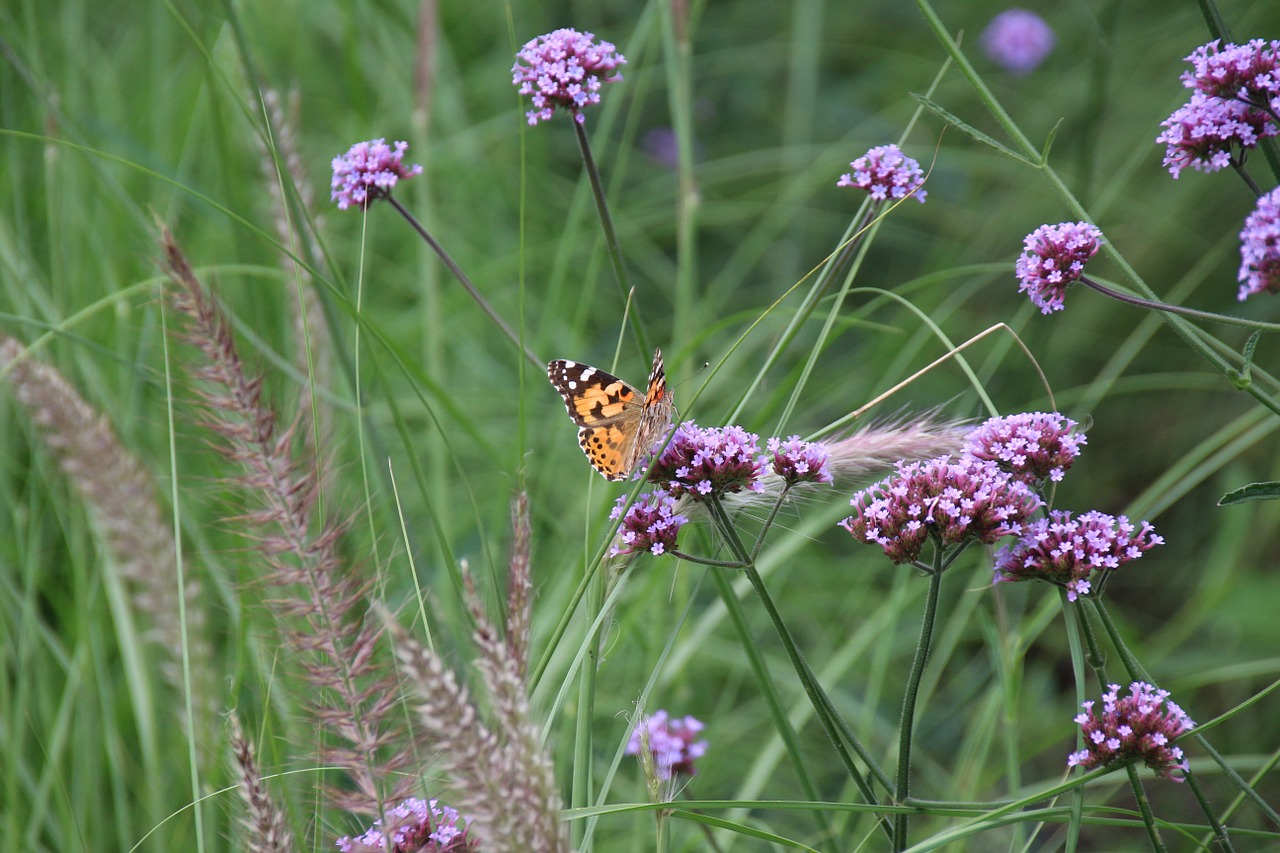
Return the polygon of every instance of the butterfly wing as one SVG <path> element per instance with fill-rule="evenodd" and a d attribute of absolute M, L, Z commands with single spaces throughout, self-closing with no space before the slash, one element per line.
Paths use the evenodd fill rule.
<path fill-rule="evenodd" d="M 567 360 L 555 360 L 548 364 L 548 377 L 563 399 L 569 416 L 579 427 L 579 444 L 593 467 L 609 480 L 621 480 L 630 473 L 633 461 L 631 457 L 644 403 L 637 390 L 626 382 L 607 372 L 581 363 Z"/>

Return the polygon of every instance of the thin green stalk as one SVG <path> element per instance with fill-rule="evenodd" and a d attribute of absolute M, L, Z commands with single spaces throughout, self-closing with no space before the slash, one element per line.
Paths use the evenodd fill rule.
<path fill-rule="evenodd" d="M 583 123 L 572 121 L 597 208 L 605 238 L 606 251 L 613 268 L 623 302 L 629 305 L 628 317 L 641 352 L 648 353 L 652 351 L 646 335 L 638 304 L 630 297 L 632 290 L 609 209 L 607 199 Z"/>
<path fill-rule="evenodd" d="M 539 371 L 544 369 L 546 362 L 536 356 L 521 338 L 490 304 L 461 268 L 416 218 L 391 194 L 384 197 L 406 220 L 430 246 L 481 309 L 516 346 Z"/>
<path fill-rule="evenodd" d="M 1159 853 L 1167 853 L 1167 849 L 1163 843 L 1157 828 L 1150 804 L 1136 767 L 1132 762 L 1124 767 L 1136 800 L 1153 849 Z"/>
<path fill-rule="evenodd" d="M 1233 317 L 1136 297 L 1105 286 L 1085 276 L 1081 276 L 1079 282 L 1111 298 L 1132 305 L 1153 310 L 1178 314 L 1203 320 L 1265 331 L 1280 331 L 1280 324 L 1270 323 Z"/>
<path fill-rule="evenodd" d="M 1203 812 L 1208 818 L 1213 830 L 1213 834 L 1223 851 L 1234 851 L 1234 847 L 1231 842 L 1226 829 L 1217 816 L 1202 788 L 1199 784 L 1197 776 L 1188 770 L 1184 775 L 1185 781 L 1197 800 Z"/>
<path fill-rule="evenodd" d="M 900 725 L 900 737 L 895 795 L 895 801 L 900 803 L 910 796 L 910 778 L 912 741 L 915 707 L 932 640 L 943 573 L 942 565 L 944 549 L 937 545 L 934 555 L 934 567 L 931 574 L 917 647 L 904 694 Z M 909 817 L 906 813 L 897 814 L 894 822 L 895 850 L 906 850 Z"/>

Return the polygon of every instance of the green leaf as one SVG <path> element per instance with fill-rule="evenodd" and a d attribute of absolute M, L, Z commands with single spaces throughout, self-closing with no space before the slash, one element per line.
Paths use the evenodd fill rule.
<path fill-rule="evenodd" d="M 1009 148 L 988 135 L 978 130 L 948 111 L 932 100 L 920 94 L 911 93 L 913 97 L 927 109 L 972 138 L 1028 165 L 1039 168 L 1040 164 L 1033 161 Z"/>
<path fill-rule="evenodd" d="M 1219 500 L 1218 505 L 1223 506 L 1259 500 L 1269 500 L 1280 499 L 1280 481 L 1265 482 L 1249 484 L 1226 494 Z"/>

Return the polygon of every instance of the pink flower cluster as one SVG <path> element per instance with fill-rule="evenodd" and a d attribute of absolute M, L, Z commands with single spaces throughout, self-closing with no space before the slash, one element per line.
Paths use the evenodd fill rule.
<path fill-rule="evenodd" d="M 352 145 L 347 153 L 332 160 L 331 198 L 341 211 L 353 206 L 366 208 L 373 202 L 390 194 L 391 189 L 401 181 L 422 173 L 422 165 L 406 167 L 402 161 L 408 146 L 407 142 L 399 141 L 394 144 L 394 149 L 386 145 L 384 138 Z"/>
<path fill-rule="evenodd" d="M 694 740 L 705 725 L 692 716 L 672 720 L 664 709 L 650 716 L 644 717 L 632 732 L 626 751 L 630 755 L 641 756 L 646 744 L 653 757 L 657 778 L 665 780 L 676 774 L 691 776 L 696 775 L 695 760 L 704 755 L 708 747 L 707 740 Z"/>
<path fill-rule="evenodd" d="M 678 425 L 674 435 L 649 469 L 649 480 L 665 488 L 674 496 L 688 495 L 694 500 L 746 490 L 757 492 L 763 490 L 759 480 L 763 470 L 759 455 L 758 436 L 735 425 L 722 428 L 700 428 L 691 420 Z"/>
<path fill-rule="evenodd" d="M 676 499 L 664 490 L 656 489 L 640 496 L 626 512 L 615 543 L 609 552 L 613 556 L 646 551 L 658 557 L 676 548 L 678 534 L 682 526 L 688 522 L 688 518 L 676 512 Z M 619 497 L 610 517 L 616 520 L 623 511 L 628 497 L 624 495 Z"/>
<path fill-rule="evenodd" d="M 1254 211 L 1246 220 L 1245 226 L 1240 235 L 1242 260 L 1237 279 L 1241 282 L 1237 298 L 1242 301 L 1251 295 L 1265 292 L 1280 293 L 1280 187 L 1260 197 Z"/>
<path fill-rule="evenodd" d="M 852 171 L 841 176 L 837 183 L 839 187 L 851 187 L 866 190 L 875 201 L 903 198 L 914 191 L 914 197 L 921 203 L 925 202 L 927 193 L 922 189 L 924 182 L 923 172 L 917 161 L 904 155 L 897 145 L 890 144 L 873 148 L 850 164 Z"/>
<path fill-rule="evenodd" d="M 1093 700 L 1083 703 L 1084 712 L 1074 718 L 1082 730 L 1085 748 L 1069 755 L 1068 766 L 1089 770 L 1099 767 L 1140 760 L 1162 777 L 1182 781 L 1172 775 L 1174 770 L 1186 771 L 1188 766 L 1182 750 L 1172 744 L 1176 738 L 1194 728 L 1194 723 L 1179 706 L 1168 700 L 1169 692 L 1135 680 L 1130 686 L 1130 696 L 1119 697 L 1120 685 L 1112 684 L 1103 698 L 1102 714 L 1095 713 Z"/>
<path fill-rule="evenodd" d="M 781 477 L 788 486 L 803 482 L 828 484 L 834 481 L 828 466 L 830 450 L 822 443 L 802 441 L 798 435 L 793 435 L 785 440 L 775 437 L 767 440 L 767 448 L 773 455 L 773 471 Z"/>
<path fill-rule="evenodd" d="M 991 418 L 967 435 L 963 451 L 965 455 L 978 459 L 996 462 L 1000 467 L 1033 487 L 1048 480 L 1059 482 L 1065 471 L 1070 468 L 1087 439 L 1083 433 L 1076 432 L 1077 422 L 1057 413 L 1034 412 Z"/>
<path fill-rule="evenodd" d="M 569 112 L 579 124 L 584 121 L 582 109 L 600 101 L 599 91 L 603 83 L 620 81 L 622 77 L 615 70 L 626 61 L 613 44 L 604 41 L 596 42 L 593 34 L 566 28 L 557 30 L 529 41 L 517 54 L 517 60 L 512 69 L 513 81 L 520 94 L 531 95 L 534 109 L 526 113 L 529 125 L 535 125 L 541 120 L 549 120 L 557 107 Z"/>
<path fill-rule="evenodd" d="M 386 810 L 384 818 L 375 821 L 370 829 L 358 837 L 347 836 L 337 840 L 336 845 L 343 853 L 371 853 L 375 851 L 413 851 L 417 853 L 472 853 L 478 849 L 478 843 L 469 837 L 463 819 L 454 808 L 438 805 L 437 799 L 425 800 L 411 797 Z"/>
<path fill-rule="evenodd" d="M 1097 227 L 1085 222 L 1066 222 L 1053 225 L 1042 225 L 1025 238 L 1023 253 L 1015 263 L 1015 272 L 1020 281 L 1019 292 L 1026 293 L 1045 315 L 1063 309 L 1065 292 L 1068 285 L 1080 279 L 1086 262 L 1096 254 L 1101 243 L 1102 233 Z"/>

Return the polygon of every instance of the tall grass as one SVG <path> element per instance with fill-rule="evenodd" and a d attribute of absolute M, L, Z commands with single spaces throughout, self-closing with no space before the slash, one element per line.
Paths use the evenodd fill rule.
<path fill-rule="evenodd" d="M 1074 286 L 1063 312 L 1044 317 L 1017 291 L 1012 269 L 1024 236 L 1041 224 L 1089 218 L 1106 237 L 1089 275 L 1147 298 L 1265 324 L 1280 322 L 1273 295 L 1235 301 L 1239 232 L 1255 196 L 1228 171 L 1171 178 L 1160 163 L 1159 123 L 1184 101 L 1182 56 L 1215 36 L 1198 3 L 1089 4 L 1043 11 L 1059 41 L 1044 66 L 1013 76 L 982 56 L 976 35 L 1001 6 L 990 2 L 540 4 L 133 4 L 17 1 L 0 11 L 0 170 L 6 190 L 0 220 L 0 652 L 0 850 L 333 849 L 412 794 L 469 811 L 481 849 L 1127 849 L 1211 846 L 1216 819 L 1239 850 L 1276 844 L 1277 676 L 1280 520 L 1274 500 L 1217 506 L 1220 496 L 1248 483 L 1278 480 L 1273 333 L 1264 330 L 1243 383 L 1248 328 L 1172 317 Z M 841 531 L 851 496 L 904 459 L 957 451 L 964 428 L 994 414 L 1056 410 L 1082 423 L 1089 445 L 1050 496 L 1054 507 L 1147 519 L 1166 541 L 1109 579 L 1101 607 L 1066 602 L 1049 584 L 992 584 L 992 548 L 970 547 L 934 582 Z M 614 555 L 614 503 L 645 488 L 592 473 L 536 358 L 581 360 L 639 384 L 654 345 L 662 347 L 679 418 L 771 436 L 803 435 L 831 445 L 837 482 L 708 507 L 685 503 L 680 552 L 747 567 L 717 568 L 672 556 Z M 1126 771 L 1067 772 L 1080 704 L 1137 672 L 1171 693 L 1203 735 L 1180 739 L 1193 771 L 1189 785 Z M 509 71 L 521 43 L 561 26 L 594 31 L 628 58 L 577 134 L 565 114 L 530 128 Z M 511 340 L 389 203 L 340 213 L 324 200 L 331 159 L 359 139 L 405 139 L 424 173 L 392 191 L 514 332 Z M 661 709 L 705 722 L 697 775 L 657 786 L 626 748 L 639 718 Z M 835 181 L 869 147 L 897 142 L 928 171 L 926 204 L 873 205 Z M 1274 4 L 1217 5 L 1232 40 L 1280 37 Z M 896 802 L 905 694 L 914 695 L 909 802 Z M 612 253 L 582 154 L 588 145 L 618 241 Z M 1280 177 L 1262 149 L 1246 165 L 1264 191 Z M 926 660 L 917 644 L 928 602 L 937 602 Z"/>

